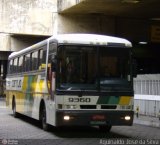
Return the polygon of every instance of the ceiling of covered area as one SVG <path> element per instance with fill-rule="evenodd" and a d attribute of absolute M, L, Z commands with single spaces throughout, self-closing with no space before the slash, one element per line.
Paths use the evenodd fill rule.
<path fill-rule="evenodd" d="M 155 18 L 160 18 L 160 0 L 83 0 L 78 4 L 76 5 L 66 9 L 60 12 L 61 13 L 72 13 L 89 14 L 96 14 L 104 14 L 110 16 L 125 17 L 144 18 L 154 19 Z"/>

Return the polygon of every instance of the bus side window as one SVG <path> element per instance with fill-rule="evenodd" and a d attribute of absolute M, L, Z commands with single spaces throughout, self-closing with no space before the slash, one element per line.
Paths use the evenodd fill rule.
<path fill-rule="evenodd" d="M 26 56 L 24 54 L 23 59 L 23 63 L 22 68 L 22 72 L 26 72 L 25 71 L 26 63 L 25 65 L 26 61 L 25 63 Z"/>
<path fill-rule="evenodd" d="M 45 69 L 46 67 L 46 49 L 41 49 L 39 52 L 39 67 L 40 71 L 41 69 Z"/>
<path fill-rule="evenodd" d="M 13 62 L 13 73 L 16 73 L 17 71 L 17 61 L 18 63 L 17 59 L 19 58 L 15 58 Z"/>
<path fill-rule="evenodd" d="M 43 49 L 40 49 L 38 52 L 38 68 L 39 70 L 42 66 L 42 62 L 43 54 Z"/>
<path fill-rule="evenodd" d="M 30 58 L 29 62 L 30 68 L 29 66 L 28 71 L 32 71 L 32 53 L 30 53 Z"/>
<path fill-rule="evenodd" d="M 50 43 L 49 46 L 49 54 L 52 54 L 56 52 L 57 48 L 57 44 L 55 43 Z"/>
<path fill-rule="evenodd" d="M 10 60 L 9 65 L 10 66 L 9 69 L 9 73 L 12 74 L 13 72 L 13 60 Z"/>
<path fill-rule="evenodd" d="M 14 72 L 14 58 L 12 61 L 12 75 Z"/>
<path fill-rule="evenodd" d="M 30 56 L 32 55 L 28 54 L 27 54 L 25 58 L 25 72 L 30 71 L 30 60 L 31 62 Z"/>
<path fill-rule="evenodd" d="M 33 53 L 32 56 L 32 70 L 37 70 L 38 68 L 38 51 L 37 51 Z"/>
<path fill-rule="evenodd" d="M 52 72 L 56 72 L 57 64 L 57 60 L 56 55 L 53 54 L 49 57 L 51 57 L 50 60 L 51 58 L 50 62 L 51 60 L 51 68 Z"/>
<path fill-rule="evenodd" d="M 20 73 L 19 68 L 19 56 L 17 59 L 17 73 Z"/>
<path fill-rule="evenodd" d="M 19 57 L 18 67 L 19 69 L 18 68 L 19 72 L 22 72 L 23 70 L 23 56 L 21 56 L 22 57 Z"/>
<path fill-rule="evenodd" d="M 47 52 L 46 53 L 47 50 L 46 49 L 44 50 L 43 51 L 42 64 L 46 64 L 46 60 L 47 56 L 46 58 Z"/>

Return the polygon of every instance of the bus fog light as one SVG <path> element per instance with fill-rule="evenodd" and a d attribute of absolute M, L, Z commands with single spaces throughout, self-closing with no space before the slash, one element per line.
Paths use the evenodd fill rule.
<path fill-rule="evenodd" d="M 70 116 L 66 115 L 65 117 L 64 115 L 64 120 L 70 120 Z"/>
<path fill-rule="evenodd" d="M 66 109 L 76 109 L 78 107 L 75 105 L 66 105 Z"/>
<path fill-rule="evenodd" d="M 76 105 L 71 105 L 70 108 L 72 109 L 76 109 L 77 108 Z"/>
<path fill-rule="evenodd" d="M 127 121 L 131 119 L 131 117 L 129 116 L 125 116 L 125 120 L 127 120 Z"/>

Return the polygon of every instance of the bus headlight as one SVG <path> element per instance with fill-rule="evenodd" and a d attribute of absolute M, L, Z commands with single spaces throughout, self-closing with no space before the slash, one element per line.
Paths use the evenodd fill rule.
<path fill-rule="evenodd" d="M 65 117 L 64 115 L 64 120 L 66 120 L 66 121 L 70 120 L 70 116 L 66 115 Z"/>
<path fill-rule="evenodd" d="M 131 118 L 130 116 L 125 116 L 125 120 L 129 121 Z"/>

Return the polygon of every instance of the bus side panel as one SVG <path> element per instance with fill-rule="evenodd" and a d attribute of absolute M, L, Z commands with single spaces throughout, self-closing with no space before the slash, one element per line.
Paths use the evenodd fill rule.
<path fill-rule="evenodd" d="M 36 80 L 33 82 L 32 81 L 33 93 L 34 91 L 33 96 L 33 101 L 32 112 L 31 117 L 35 118 L 35 119 L 39 120 L 40 106 L 41 101 L 42 99 L 46 100 L 44 99 L 48 98 L 49 95 L 48 92 L 46 79 L 45 78 L 43 73 L 42 75 L 38 75 Z"/>
<path fill-rule="evenodd" d="M 24 95 L 22 91 L 22 83 L 20 82 L 23 82 L 23 78 L 21 77 L 14 76 L 14 77 L 7 78 L 6 93 L 6 101 L 7 107 L 8 105 L 11 110 L 12 108 L 12 103 L 13 99 L 15 99 L 16 107 L 16 112 L 20 113 L 24 113 Z"/>
<path fill-rule="evenodd" d="M 13 98 L 15 98 L 16 106 L 16 112 L 23 114 L 36 119 L 39 120 L 39 116 L 40 104 L 41 100 L 45 98 L 49 98 L 48 91 L 47 82 L 45 76 L 45 72 L 44 72 L 40 74 L 31 75 L 33 74 L 28 75 L 24 75 L 24 77 L 15 76 L 13 77 L 7 78 L 8 84 L 6 92 L 7 104 L 11 110 L 12 108 L 12 102 Z"/>
<path fill-rule="evenodd" d="M 23 106 L 24 102 L 24 96 L 25 96 L 23 92 L 19 91 L 13 91 L 14 94 L 12 95 L 15 95 L 16 105 L 16 112 L 20 113 L 24 113 L 24 104 Z"/>
<path fill-rule="evenodd" d="M 56 126 L 56 125 L 55 121 L 56 117 L 55 111 L 56 113 L 55 109 L 56 111 L 56 106 L 54 101 L 52 100 L 46 100 L 45 103 L 47 107 L 46 106 L 47 114 L 47 123 L 51 125 Z"/>
<path fill-rule="evenodd" d="M 40 104 L 42 99 L 48 98 L 48 92 L 47 83 L 45 77 L 45 73 L 41 73 L 43 74 L 31 75 L 29 75 L 25 76 L 23 86 L 23 91 L 27 93 L 25 93 L 25 99 L 24 97 L 25 101 L 24 106 L 25 106 L 24 111 L 25 111 L 25 115 L 29 116 L 35 119 L 39 120 L 39 118 Z"/>
<path fill-rule="evenodd" d="M 9 93 L 10 94 L 8 90 L 5 91 L 6 99 L 6 106 L 10 108 L 11 106 L 10 102 L 10 98 L 9 95 L 10 97 Z"/>

